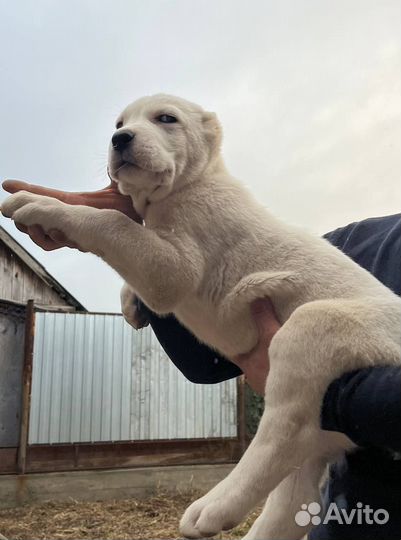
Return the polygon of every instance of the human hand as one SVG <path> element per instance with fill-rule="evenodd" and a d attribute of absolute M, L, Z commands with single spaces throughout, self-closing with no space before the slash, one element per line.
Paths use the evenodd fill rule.
<path fill-rule="evenodd" d="M 251 306 L 251 312 L 258 329 L 259 335 L 259 341 L 255 348 L 251 351 L 245 354 L 240 355 L 231 359 L 243 372 L 248 383 L 255 392 L 264 396 L 265 385 L 269 370 L 269 362 L 268 349 L 273 338 L 276 333 L 282 326 L 277 319 L 273 306 L 269 298 L 255 300 Z"/>
<path fill-rule="evenodd" d="M 82 205 L 102 209 L 114 209 L 119 211 L 126 215 L 138 223 L 142 221 L 140 217 L 134 209 L 130 198 L 119 193 L 117 186 L 114 182 L 102 190 L 91 192 L 68 192 L 52 189 L 15 180 L 6 180 L 2 185 L 5 190 L 10 193 L 15 193 L 22 190 L 35 194 L 49 196 L 71 205 Z M 56 229 L 49 231 L 45 233 L 41 226 L 35 225 L 27 227 L 15 222 L 16 227 L 21 231 L 29 235 L 34 242 L 46 251 L 50 251 L 64 247 L 79 248 L 78 245 L 67 238 L 64 233 Z"/>

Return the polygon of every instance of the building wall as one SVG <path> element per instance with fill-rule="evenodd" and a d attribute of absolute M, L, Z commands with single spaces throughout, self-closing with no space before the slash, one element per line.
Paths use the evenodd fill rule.
<path fill-rule="evenodd" d="M 43 281 L 6 246 L 0 240 L 0 299 L 8 300 L 16 302 L 26 303 L 29 299 L 33 299 L 37 304 L 51 305 L 70 306 L 67 302 L 59 296 L 59 294 Z"/>
<path fill-rule="evenodd" d="M 11 447 L 18 447 L 20 431 L 21 403 L 21 391 L 22 373 L 24 354 L 25 306 L 17 306 L 0 300 L 0 448 Z"/>
<path fill-rule="evenodd" d="M 137 332 L 126 323 L 121 315 L 65 313 L 36 313 L 29 441 L 30 444 L 72 443 L 227 437 L 237 437 L 237 389 L 235 379 L 214 385 L 198 385 L 188 382 L 167 357 L 150 328 Z"/>

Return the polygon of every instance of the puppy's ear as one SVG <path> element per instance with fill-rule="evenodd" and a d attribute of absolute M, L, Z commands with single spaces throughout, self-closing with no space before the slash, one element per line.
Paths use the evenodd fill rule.
<path fill-rule="evenodd" d="M 202 121 L 204 129 L 204 133 L 207 141 L 217 149 L 219 149 L 222 141 L 222 129 L 219 121 L 216 114 L 213 112 L 206 112 L 206 111 L 202 113 Z"/>

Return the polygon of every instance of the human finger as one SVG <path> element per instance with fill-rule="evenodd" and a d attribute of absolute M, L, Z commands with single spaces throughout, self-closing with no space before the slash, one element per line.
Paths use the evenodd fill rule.
<path fill-rule="evenodd" d="M 32 193 L 51 197 L 55 198 L 61 201 L 66 202 L 68 198 L 68 194 L 67 192 L 46 187 L 17 180 L 6 180 L 1 184 L 4 190 L 10 193 L 15 193 L 22 190 Z"/>

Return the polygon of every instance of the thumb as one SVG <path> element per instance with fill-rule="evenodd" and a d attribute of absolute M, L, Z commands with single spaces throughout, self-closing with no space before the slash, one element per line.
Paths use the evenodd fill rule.
<path fill-rule="evenodd" d="M 273 305 L 270 299 L 266 297 L 266 298 L 255 300 L 251 305 L 251 313 L 257 327 L 259 333 L 260 341 L 265 341 L 270 342 L 275 333 L 279 330 L 281 326 L 276 316 Z"/>
<path fill-rule="evenodd" d="M 271 317 L 275 316 L 274 311 L 273 305 L 271 301 L 268 297 L 260 298 L 251 303 L 251 313 L 253 317 L 255 322 L 257 323 L 258 327 L 263 327 L 266 322 L 270 321 Z"/>
<path fill-rule="evenodd" d="M 2 184 L 3 189 L 8 192 L 13 194 L 22 190 L 27 191 L 34 194 L 47 196 L 56 198 L 61 201 L 66 202 L 66 198 L 68 197 L 68 193 L 58 190 L 53 189 L 38 185 L 32 184 L 17 180 L 5 180 Z"/>
<path fill-rule="evenodd" d="M 2 184 L 3 189 L 8 192 L 13 194 L 14 193 L 21 190 L 25 190 L 27 191 L 29 190 L 29 186 L 30 185 L 25 182 L 17 180 L 5 180 Z"/>

